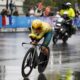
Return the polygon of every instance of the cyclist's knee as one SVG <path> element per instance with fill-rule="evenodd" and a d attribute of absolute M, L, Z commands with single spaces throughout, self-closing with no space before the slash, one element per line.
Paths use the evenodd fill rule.
<path fill-rule="evenodd" d="M 44 55 L 48 55 L 49 51 L 48 47 L 44 46 L 41 46 L 41 51 Z"/>

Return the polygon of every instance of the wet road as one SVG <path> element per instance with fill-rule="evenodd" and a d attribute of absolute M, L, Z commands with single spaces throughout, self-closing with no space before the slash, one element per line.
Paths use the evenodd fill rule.
<path fill-rule="evenodd" d="M 76 76 L 80 75 L 80 31 L 79 31 L 68 40 L 67 44 L 62 44 L 62 41 L 57 41 L 59 42 L 55 45 L 53 45 L 52 40 L 50 44 L 50 49 L 51 51 L 49 63 L 44 73 L 44 75 L 41 74 L 41 75 L 38 73 L 37 68 L 33 70 L 31 74 L 28 79 L 24 79 L 27 80 L 51 80 L 55 79 L 53 80 L 58 80 L 57 78 L 61 77 L 62 79 L 65 75 L 66 77 L 66 74 L 68 70 L 72 70 L 72 72 L 74 72 Z M 21 66 L 22 60 L 25 54 L 27 49 L 29 49 L 30 45 L 26 46 L 26 51 L 21 45 L 21 43 L 24 42 L 30 42 L 30 40 L 28 36 L 28 33 L 0 33 L 0 80 L 24 80 L 21 74 Z"/>

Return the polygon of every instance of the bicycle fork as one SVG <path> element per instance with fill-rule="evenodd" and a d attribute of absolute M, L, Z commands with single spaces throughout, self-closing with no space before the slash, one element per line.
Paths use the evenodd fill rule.
<path fill-rule="evenodd" d="M 33 62 L 33 66 L 35 69 L 38 64 L 38 57 L 37 50 L 38 49 L 34 48 L 34 51 L 32 55 L 33 55 L 32 64 Z"/>

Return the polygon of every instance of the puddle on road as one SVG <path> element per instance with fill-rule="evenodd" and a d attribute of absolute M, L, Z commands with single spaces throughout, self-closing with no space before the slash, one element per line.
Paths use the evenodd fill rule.
<path fill-rule="evenodd" d="M 36 68 L 36 72 L 34 69 L 33 71 L 29 78 L 23 79 L 21 73 L 21 67 L 19 66 L 11 66 L 5 65 L 7 66 L 3 65 L 0 65 L 0 80 L 69 80 L 66 78 L 75 78 L 70 80 L 80 80 L 80 71 L 74 71 L 70 68 L 69 68 L 62 70 L 58 70 L 60 71 L 56 70 L 51 72 L 46 70 L 44 73 L 45 74 L 39 74 Z M 46 71 L 47 71 L 47 72 L 46 73 Z"/>

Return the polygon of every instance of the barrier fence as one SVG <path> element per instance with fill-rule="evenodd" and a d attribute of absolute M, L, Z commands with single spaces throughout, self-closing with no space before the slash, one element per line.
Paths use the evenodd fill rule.
<path fill-rule="evenodd" d="M 0 28 L 27 28 L 31 26 L 31 22 L 35 19 L 39 19 L 43 21 L 45 21 L 49 23 L 53 26 L 55 21 L 55 17 L 54 16 L 48 17 L 33 17 L 19 16 L 3 16 L 3 18 L 0 14 Z M 75 18 L 73 21 L 73 23 L 76 27 L 80 27 L 80 18 Z"/>

